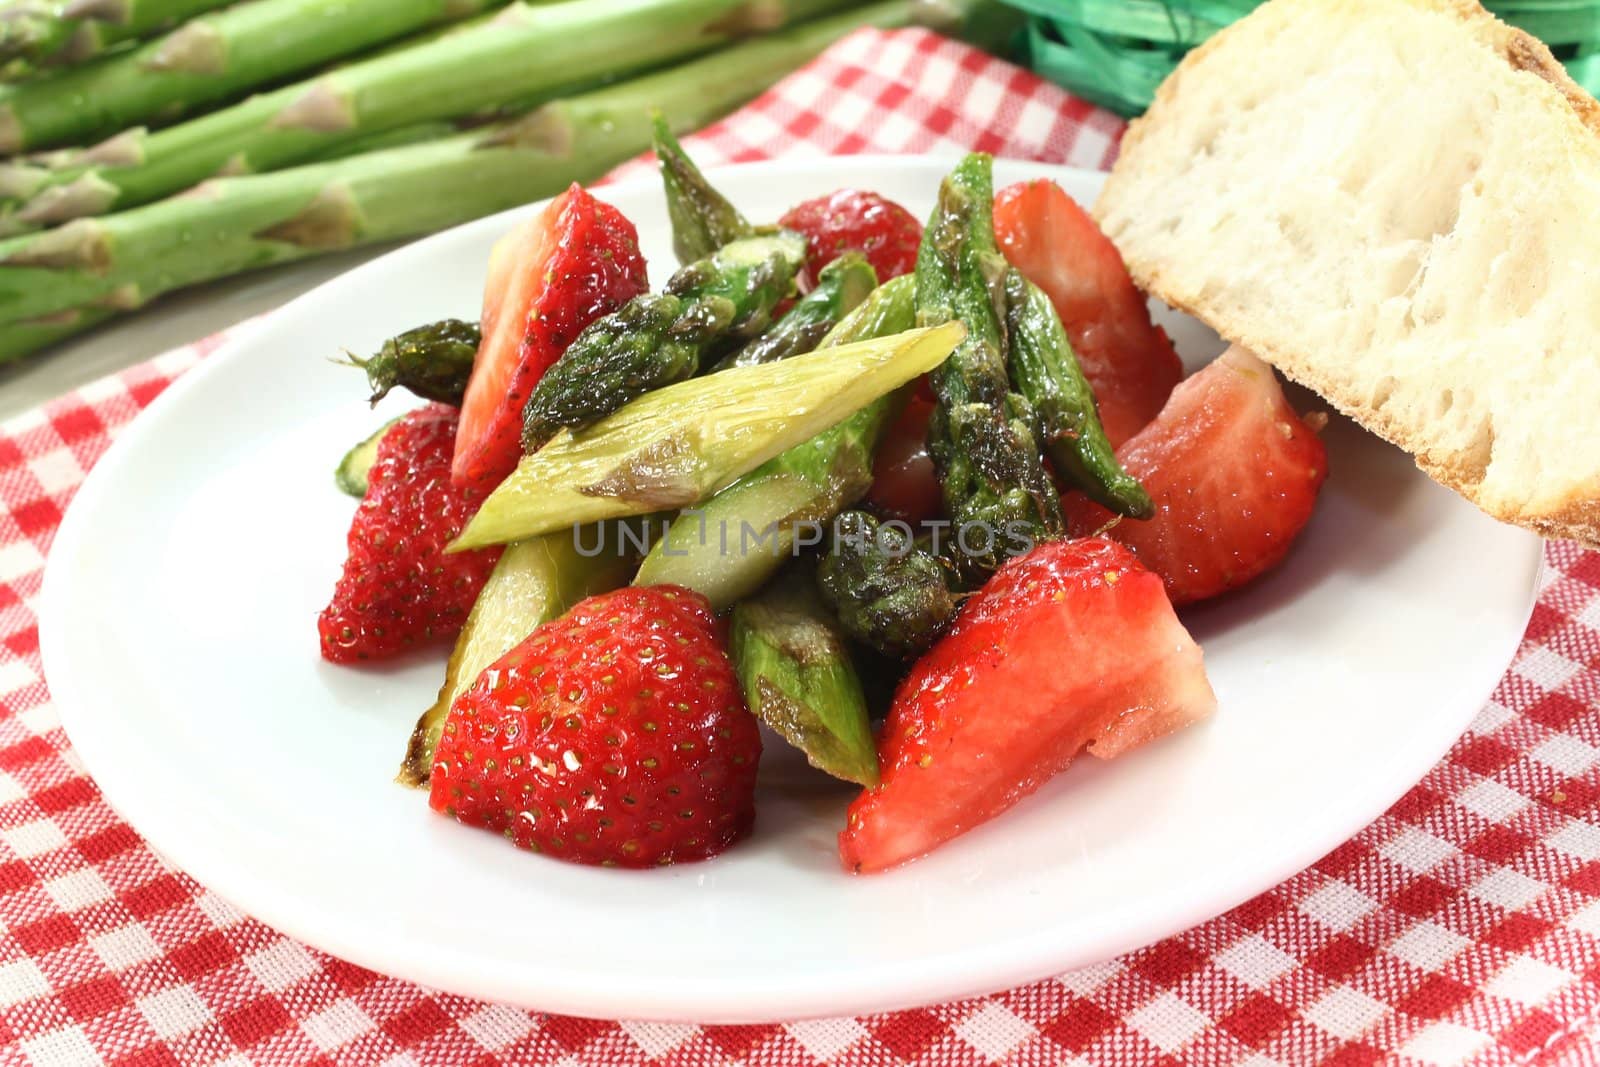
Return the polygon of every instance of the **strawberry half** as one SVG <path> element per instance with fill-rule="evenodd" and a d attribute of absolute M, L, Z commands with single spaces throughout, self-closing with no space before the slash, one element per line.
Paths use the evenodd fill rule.
<path fill-rule="evenodd" d="M 451 640 L 457 635 L 500 553 L 498 548 L 447 554 L 443 548 L 460 533 L 484 497 L 475 488 L 455 488 L 449 479 L 452 451 L 457 432 L 457 410 L 443 404 L 433 404 L 405 415 L 382 435 L 368 478 L 368 487 L 352 521 L 347 537 L 348 555 L 332 599 L 317 621 L 323 658 L 340 663 L 389 658 L 411 648 Z"/>
<path fill-rule="evenodd" d="M 1052 181 L 1041 179 L 1010 186 L 997 195 L 994 211 L 995 237 L 1008 260 L 1049 295 L 1065 328 L 1079 362 L 1094 391 L 1102 424 L 1114 448 L 1155 418 L 1183 374 L 1182 364 L 1165 332 L 1152 324 L 1146 297 L 1136 288 L 1116 248 L 1082 207 Z"/>
<path fill-rule="evenodd" d="M 855 872 L 880 871 L 913 858 L 1001 813 L 1041 786 L 1083 752 L 1108 759 L 1212 714 L 1216 701 L 1205 674 L 1200 650 L 1176 617 L 1159 581 L 1125 548 L 1103 538 L 1047 543 L 1007 563 L 964 605 L 950 631 L 914 667 L 900 686 L 879 739 L 882 784 L 856 798 L 839 841 L 844 867 Z"/>
<path fill-rule="evenodd" d="M 434 757 L 429 805 L 461 822 L 502 833 L 517 846 L 574 862 L 643 868 L 708 858 L 749 833 L 754 821 L 754 788 L 761 743 L 756 721 L 746 708 L 714 614 L 704 597 L 676 586 L 624 588 L 585 600 L 562 617 L 538 627 L 527 639 L 488 668 L 453 704 Z"/>
<path fill-rule="evenodd" d="M 621 213 L 575 184 L 536 215 L 501 239 L 492 250 L 481 320 L 482 338 L 464 398 L 451 476 L 456 484 L 490 492 L 518 464 L 523 408 L 535 384 L 587 325 L 647 290 L 648 279 L 635 228 Z"/>
<path fill-rule="evenodd" d="M 875 269 L 879 284 L 914 270 L 923 228 L 904 207 L 876 193 L 853 189 L 843 189 L 796 205 L 779 220 L 780 227 L 801 233 L 808 239 L 808 259 L 798 281 L 801 291 L 810 291 L 823 268 L 845 251 L 860 251 Z"/>
<path fill-rule="evenodd" d="M 1301 418 L 1288 403 L 1270 366 L 1236 345 L 1178 387 L 1156 420 L 1119 448 L 1116 456 L 1126 471 L 1141 481 L 1157 506 L 1156 516 L 1146 521 L 1123 520 L 1106 533 L 1132 549 L 1146 566 L 1162 576 L 1173 604 L 1191 603 L 1236 588 L 1279 564 L 1310 517 L 1328 469 L 1326 450 L 1317 434 L 1322 417 Z M 1062 500 L 1071 532 L 1082 534 L 1104 529 L 1114 516 L 1075 492 Z"/>

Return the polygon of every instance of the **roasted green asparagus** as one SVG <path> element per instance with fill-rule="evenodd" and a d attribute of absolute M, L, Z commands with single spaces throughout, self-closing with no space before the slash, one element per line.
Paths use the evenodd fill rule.
<path fill-rule="evenodd" d="M 773 235 L 744 238 L 724 246 L 710 256 L 679 269 L 661 293 L 639 296 L 617 311 L 592 322 L 545 373 L 529 398 L 524 414 L 523 448 L 533 453 L 561 429 L 581 430 L 649 391 L 695 376 L 707 355 L 722 346 L 748 341 L 766 332 L 778 303 L 792 294 L 795 275 L 804 262 L 806 246 L 803 236 L 781 231 Z"/>
<path fill-rule="evenodd" d="M 879 439 L 899 408 L 894 395 L 885 395 L 824 432 L 781 453 L 676 521 L 650 551 L 636 577 L 637 584 L 676 584 L 699 591 L 721 610 L 757 590 L 792 554 L 796 539 L 810 532 L 820 544 L 826 522 L 864 495 L 871 482 L 873 455 Z M 878 288 L 823 341 L 822 348 L 892 336 L 912 327 L 913 279 L 905 275 Z"/>
<path fill-rule="evenodd" d="M 1010 555 L 1042 537 L 1060 535 L 1063 524 L 1059 500 L 1044 463 L 1033 429 L 1036 416 L 1025 398 L 1009 390 L 1000 313 L 1006 264 L 996 247 L 992 221 L 992 159 L 975 152 L 966 157 L 944 181 L 924 235 L 916 270 L 918 323 L 925 325 L 958 319 L 967 327 L 966 338 L 949 360 L 929 377 L 938 401 L 929 429 L 929 448 L 939 476 L 948 516 L 958 528 L 980 526 L 988 532 L 991 551 L 960 555 L 965 580 L 976 584 Z"/>
<path fill-rule="evenodd" d="M 1009 367 L 1012 380 L 1033 406 L 1045 449 L 1057 473 L 1099 503 L 1118 514 L 1147 519 L 1154 512 L 1154 504 L 1139 482 L 1122 469 L 1099 421 L 1093 392 L 1075 357 L 1062 324 L 1048 296 L 1014 268 L 1006 271 L 1005 290 L 1007 309 Z"/>
<path fill-rule="evenodd" d="M 374 406 L 398 386 L 424 399 L 460 406 L 481 340 L 481 332 L 478 323 L 454 319 L 446 319 L 406 331 L 384 342 L 378 353 L 370 357 L 350 356 L 347 362 L 365 372 L 372 393 L 370 401 Z"/>
<path fill-rule="evenodd" d="M 747 705 L 755 715 L 803 753 L 812 765 L 830 775 L 871 788 L 877 784 L 879 767 L 863 689 L 847 643 L 834 616 L 820 600 L 811 561 L 797 561 L 755 597 L 741 601 L 733 610 L 730 625 L 730 650 Z"/>

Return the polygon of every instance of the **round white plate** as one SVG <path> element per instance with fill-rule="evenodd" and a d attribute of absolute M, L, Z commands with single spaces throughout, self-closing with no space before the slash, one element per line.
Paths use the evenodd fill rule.
<path fill-rule="evenodd" d="M 328 361 L 343 346 L 362 352 L 419 321 L 476 314 L 489 247 L 521 211 L 440 234 L 371 263 L 296 301 L 184 377 L 135 422 L 83 486 L 55 540 L 41 603 L 43 654 L 51 688 L 72 741 L 112 805 L 176 864 L 243 909 L 282 931 L 354 962 L 446 990 L 576 1015 L 720 1022 L 753 1021 L 894 1008 L 1008 987 L 1139 947 L 1227 909 L 1300 869 L 1365 825 L 1427 771 L 1480 708 L 1519 643 L 1541 559 L 1536 538 L 1497 524 L 1416 472 L 1405 456 L 1339 419 L 1326 430 L 1333 470 L 1318 511 L 1287 565 L 1232 600 L 1187 614 L 1221 703 L 1214 721 L 1109 764 L 1085 759 L 1012 812 L 896 873 L 853 878 L 839 868 L 833 843 L 850 793 L 802 770 L 778 742 L 768 743 L 756 836 L 713 862 L 645 873 L 582 868 L 525 853 L 431 813 L 423 796 L 390 781 L 416 716 L 435 697 L 444 653 L 383 669 L 350 670 L 322 663 L 314 624 L 340 569 L 352 503 L 334 489 L 330 472 L 345 449 L 409 403 L 368 410 L 358 374 Z M 753 219 L 773 218 L 792 203 L 846 184 L 875 188 L 923 214 L 950 160 L 859 158 L 738 166 L 713 175 Z M 673 263 L 661 192 L 649 179 L 602 192 L 636 222 L 658 283 Z M 998 183 L 1046 175 L 1089 202 L 1101 176 L 1039 165 L 1001 162 Z M 1167 319 L 1191 364 L 1214 355 L 1220 343 L 1197 323 Z"/>

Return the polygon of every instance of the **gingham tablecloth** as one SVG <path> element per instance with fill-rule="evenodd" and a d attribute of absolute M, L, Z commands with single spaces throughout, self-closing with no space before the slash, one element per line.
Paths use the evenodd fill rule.
<path fill-rule="evenodd" d="M 0 427 L 0 970 L 0 1064 L 284 1064 L 719 1064 L 1252 1063 L 1592 1063 L 1600 992 L 1600 555 L 1550 545 L 1542 595 L 1520 653 L 1489 704 L 1446 759 L 1379 821 L 1293 879 L 1222 917 L 1126 958 L 994 996 L 899 1013 L 768 1026 L 704 1027 L 554 1017 L 445 995 L 359 969 L 273 932 L 166 865 L 107 806 L 71 751 L 41 675 L 34 607 L 51 538 L 77 486 L 116 434 L 173 379 L 216 346 L 213 338 L 82 390 Z M 690 140 L 693 152 L 708 163 L 796 154 L 947 151 L 973 146 L 1008 156 L 1107 166 L 1121 124 L 1022 71 L 922 31 L 856 34 L 736 116 Z"/>

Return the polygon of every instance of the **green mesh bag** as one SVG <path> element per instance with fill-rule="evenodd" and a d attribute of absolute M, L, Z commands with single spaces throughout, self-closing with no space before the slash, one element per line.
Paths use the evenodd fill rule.
<path fill-rule="evenodd" d="M 1254 8 L 1261 0 L 1006 0 L 1029 15 L 1024 41 L 1026 58 L 1038 73 L 1091 101 L 1127 116 L 1141 113 L 1152 100 L 1155 89 L 1188 50 Z M 1573 78 L 1590 92 L 1600 94 L 1600 0 L 1485 0 L 1485 6 L 1505 20 L 1544 40 L 1567 67 Z"/>

